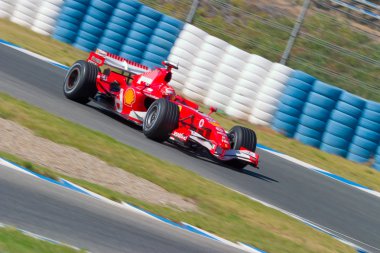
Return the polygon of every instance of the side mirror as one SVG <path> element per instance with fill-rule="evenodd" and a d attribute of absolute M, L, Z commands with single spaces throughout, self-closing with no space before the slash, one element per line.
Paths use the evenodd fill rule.
<path fill-rule="evenodd" d="M 217 108 L 212 106 L 211 105 L 210 110 L 208 114 L 209 115 L 210 115 L 218 110 L 217 109 Z"/>

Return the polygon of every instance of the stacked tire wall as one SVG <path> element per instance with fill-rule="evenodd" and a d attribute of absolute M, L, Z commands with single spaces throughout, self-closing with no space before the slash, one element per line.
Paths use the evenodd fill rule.
<path fill-rule="evenodd" d="M 222 42 L 220 46 L 224 46 L 224 50 L 220 47 L 225 52 L 220 56 L 222 56 L 213 75 L 211 75 L 212 78 L 206 98 L 204 101 L 205 104 L 219 108 L 228 114 L 240 118 L 245 118 L 246 116 L 241 114 L 246 113 L 249 108 L 250 101 L 244 101 L 245 97 L 241 100 L 238 100 L 235 90 L 236 84 L 236 80 L 239 80 L 242 72 L 241 67 L 245 65 L 246 60 L 249 58 L 250 54 L 231 45 L 225 45 Z M 233 108 L 230 103 L 239 103 L 241 106 L 240 110 L 235 110 L 239 112 L 230 112 L 229 108 Z"/>
<path fill-rule="evenodd" d="M 272 123 L 272 128 L 277 131 L 289 137 L 294 137 L 306 102 L 310 92 L 313 84 L 316 78 L 301 71 L 295 70 L 297 71 L 293 71 L 290 77 L 286 83 L 286 87 L 281 97 L 277 107 L 277 111 L 274 116 L 274 119 Z"/>
<path fill-rule="evenodd" d="M 246 60 L 246 64 L 241 65 L 245 67 L 243 67 L 234 87 L 233 93 L 229 100 L 230 101 L 227 109 L 226 110 L 227 114 L 232 115 L 236 117 L 244 119 L 248 119 L 251 115 L 256 98 L 265 79 L 265 76 L 267 76 L 268 72 L 272 65 L 272 62 L 260 56 L 256 55 L 250 55 Z"/>
<path fill-rule="evenodd" d="M 64 42 L 72 44 L 76 47 L 85 51 L 91 51 L 99 48 L 151 67 L 160 66 L 162 61 L 166 60 L 184 24 L 183 22 L 159 12 L 134 0 L 66 0 L 62 8 L 53 37 Z"/>
<path fill-rule="evenodd" d="M 159 66 L 164 59 L 179 63 L 180 69 L 174 71 L 171 84 L 186 96 L 210 106 L 214 106 L 231 116 L 249 121 L 254 124 L 269 125 L 277 131 L 306 144 L 359 163 L 371 163 L 375 169 L 380 169 L 380 104 L 372 101 L 368 101 L 325 83 L 308 74 L 268 60 L 260 56 L 248 53 L 192 25 L 163 14 L 135 0 L 0 0 L 0 18 L 7 18 L 16 23 L 86 51 L 90 51 L 99 48 L 143 64 L 149 67 Z"/>
<path fill-rule="evenodd" d="M 57 16 L 58 16 L 61 10 L 62 6 L 64 0 L 0 0 L 0 18 L 9 18 L 13 22 L 20 25 L 27 27 L 38 33 L 45 35 L 51 35 L 55 28 Z"/>
<path fill-rule="evenodd" d="M 288 67 L 278 63 L 273 63 L 270 68 L 266 76 L 263 84 L 257 94 L 253 108 L 250 116 L 249 121 L 254 124 L 264 125 L 268 125 L 272 123 L 273 119 L 278 107 L 280 97 L 282 96 L 287 85 L 289 77 L 293 71 L 292 69 Z"/>
<path fill-rule="evenodd" d="M 210 106 L 214 106 L 230 115 L 240 119 L 249 120 L 252 124 L 270 125 L 273 119 L 273 115 L 277 110 L 277 105 L 282 94 L 286 86 L 287 81 L 293 70 L 286 66 L 272 62 L 260 56 L 251 54 L 244 51 L 229 44 L 222 40 L 211 35 L 190 24 L 186 24 L 180 34 L 171 52 L 169 59 L 174 62 L 180 62 L 180 69 L 173 76 L 173 84 L 176 88 L 181 90 L 184 95 Z"/>
<path fill-rule="evenodd" d="M 330 117 L 327 123 L 326 130 L 323 136 L 322 141 L 321 149 L 329 153 L 335 154 L 341 156 L 351 158 L 347 155 L 348 149 L 354 137 L 355 131 L 358 125 L 358 120 L 360 116 L 365 104 L 364 100 L 347 92 L 342 92 L 339 99 L 336 104 L 330 115 Z"/>
<path fill-rule="evenodd" d="M 366 100 L 357 96 L 335 87 L 322 82 L 303 72 L 299 71 L 293 71 L 287 83 L 284 93 L 281 97 L 272 124 L 272 128 L 281 133 L 289 137 L 293 137 L 303 143 L 320 149 L 329 153 L 344 157 L 354 162 L 372 164 L 374 168 L 380 169 L 380 104 L 375 102 Z"/>
<path fill-rule="evenodd" d="M 317 80 L 315 81 L 304 106 L 296 131 L 294 138 L 306 144 L 319 148 L 322 142 L 322 137 L 326 129 L 327 123 L 330 117 L 331 111 L 335 106 L 336 102 L 340 96 L 341 90 L 335 87 L 326 84 Z"/>
<path fill-rule="evenodd" d="M 375 159 L 373 166 L 376 170 L 380 171 L 380 145 L 379 145 L 376 152 Z"/>
<path fill-rule="evenodd" d="M 377 168 L 380 165 L 377 153 L 380 140 L 380 104 L 371 101 L 367 101 L 363 109 L 359 118 L 358 124 L 355 130 L 355 134 L 350 145 L 349 146 L 347 158 L 354 161 L 362 163 L 368 161 L 369 159 L 377 156 L 377 159 L 375 159 L 375 166 L 377 163 Z"/>

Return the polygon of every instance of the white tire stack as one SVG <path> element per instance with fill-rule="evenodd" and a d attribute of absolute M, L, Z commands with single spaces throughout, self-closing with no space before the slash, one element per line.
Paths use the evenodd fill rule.
<path fill-rule="evenodd" d="M 184 28 L 177 39 L 169 55 L 168 60 L 175 63 L 179 63 L 179 70 L 173 70 L 173 77 L 171 83 L 172 86 L 179 90 L 184 90 L 186 80 L 190 77 L 189 73 L 193 66 L 193 62 L 197 55 L 200 50 L 200 47 L 203 43 L 204 39 L 208 34 L 204 31 L 190 24 L 185 24 Z M 189 96 L 194 99 L 199 96 Z M 187 92 L 192 94 L 192 92 Z"/>
<path fill-rule="evenodd" d="M 240 75 L 242 66 L 245 64 L 245 60 L 249 57 L 249 53 L 246 52 L 231 45 L 229 45 L 223 40 L 219 46 L 223 45 L 226 49 L 222 51 L 224 52 L 219 52 L 219 54 L 214 53 L 214 55 L 218 55 L 222 56 L 219 61 L 219 63 L 212 79 L 212 82 L 208 92 L 207 97 L 204 102 L 208 105 L 212 106 L 216 106 L 217 108 L 226 111 L 231 98 L 236 82 Z"/>
<path fill-rule="evenodd" d="M 10 17 L 13 11 L 15 5 L 13 0 L 0 0 L 0 18 L 6 18 Z"/>
<path fill-rule="evenodd" d="M 36 14 L 36 9 L 40 6 L 41 0 L 20 0 L 16 1 L 15 6 L 11 15 L 10 20 L 15 23 L 29 28 L 32 26 L 34 20 L 37 13 Z"/>
<path fill-rule="evenodd" d="M 268 71 L 272 64 L 272 62 L 262 57 L 255 55 L 250 55 L 245 62 L 248 62 L 244 65 L 239 77 L 236 82 L 233 93 L 228 106 L 226 110 L 226 113 L 237 118 L 244 119 L 248 119 L 253 107 L 257 93 L 263 83 Z"/>
<path fill-rule="evenodd" d="M 227 46 L 227 43 L 222 40 L 215 37 L 207 34 L 204 38 L 203 42 L 198 45 L 201 45 L 199 52 L 196 55 L 196 57 L 193 61 L 193 65 L 189 73 L 189 77 L 185 84 L 185 89 L 182 91 L 185 95 L 195 100 L 202 101 L 204 100 L 211 85 L 213 76 L 216 71 L 225 47 Z"/>
<path fill-rule="evenodd" d="M 278 63 L 274 63 L 271 67 L 269 73 L 265 79 L 263 84 L 257 94 L 252 112 L 248 119 L 251 123 L 261 125 L 269 125 L 272 121 L 275 114 L 277 110 L 277 106 L 280 98 L 286 85 L 285 85 L 289 77 L 293 70 L 288 67 Z"/>
<path fill-rule="evenodd" d="M 38 8 L 37 14 L 32 24 L 31 29 L 36 32 L 45 35 L 51 35 L 54 30 L 55 24 L 61 8 L 62 3 L 63 5 L 63 0 L 44 0 Z"/>

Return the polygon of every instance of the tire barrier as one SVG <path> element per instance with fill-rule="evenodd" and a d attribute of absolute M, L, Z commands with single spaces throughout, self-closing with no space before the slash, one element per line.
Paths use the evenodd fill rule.
<path fill-rule="evenodd" d="M 358 124 L 358 120 L 359 116 L 358 112 L 361 112 L 365 104 L 364 100 L 356 96 L 344 91 L 335 105 L 333 110 L 332 107 L 333 105 L 326 102 L 325 105 L 327 109 L 332 110 L 330 117 L 327 123 L 326 129 L 322 139 L 323 145 L 321 145 L 321 150 L 334 154 L 345 157 L 347 154 L 349 147 L 354 135 L 355 130 Z M 334 147 L 334 149 L 332 149 L 326 145 Z"/>
<path fill-rule="evenodd" d="M 343 130 L 340 124 L 334 121 L 329 122 L 331 112 L 333 108 L 335 108 L 336 103 L 339 98 L 342 91 L 337 88 L 317 80 L 313 84 L 311 90 L 308 95 L 306 102 L 303 107 L 302 115 L 299 119 L 299 123 L 296 130 L 295 138 L 304 143 L 319 148 L 322 143 L 325 144 L 320 147 L 326 149 L 330 152 L 338 149 L 332 145 L 333 142 L 339 140 L 333 137 L 335 127 L 341 127 L 338 129 Z M 324 141 L 323 136 L 325 132 L 329 133 Z M 337 153 L 341 154 L 340 149 Z"/>
<path fill-rule="evenodd" d="M 152 68 L 156 66 L 160 66 L 162 62 L 167 59 L 174 44 L 179 34 L 183 27 L 183 22 L 163 14 L 142 4 L 135 14 L 135 18 L 131 24 L 129 32 L 125 37 L 124 43 L 121 50 L 120 55 L 127 58 L 131 58 L 147 66 Z"/>
<path fill-rule="evenodd" d="M 257 95 L 266 80 L 269 88 L 261 90 L 265 93 L 260 96 L 261 100 L 257 107 L 262 108 L 268 112 L 258 112 L 258 116 L 262 115 L 264 119 L 269 117 L 264 114 L 270 114 L 276 110 L 275 106 L 281 91 L 285 87 L 284 82 L 288 79 L 289 73 L 293 71 L 288 67 L 277 64 L 273 69 L 269 79 L 265 80 L 269 74 L 272 67 L 273 63 L 263 57 L 256 55 L 252 55 L 242 50 L 230 45 L 224 41 L 208 34 L 202 30 L 190 24 L 186 24 L 181 32 L 172 49 L 169 56 L 169 60 L 175 62 L 179 61 L 180 69 L 173 73 L 172 85 L 181 90 L 183 94 L 195 100 L 201 101 L 210 106 L 214 106 L 232 116 L 241 119 L 250 119 Z M 271 119 L 266 119 L 266 121 L 260 121 L 268 125 Z M 273 93 L 277 93 L 273 100 Z"/>
<path fill-rule="evenodd" d="M 55 26 L 56 20 L 59 14 L 62 5 L 64 1 L 62 0 L 44 0 L 46 1 L 42 1 L 38 7 L 36 16 L 31 26 L 31 30 L 44 35 L 47 36 L 51 35 L 53 33 Z"/>
<path fill-rule="evenodd" d="M 201 51 L 202 43 L 207 34 L 207 33 L 200 29 L 190 24 L 185 24 L 183 29 L 176 41 L 169 55 L 168 59 L 173 62 L 179 63 L 179 69 L 173 71 L 172 85 L 181 91 L 184 87 L 186 82 L 189 77 L 190 71 L 193 66 L 193 61 L 196 57 L 197 53 Z M 203 100 L 204 94 L 199 95 L 193 90 L 197 88 L 189 87 L 186 92 L 188 93 L 190 98 L 198 100 Z M 199 88 L 203 91 L 200 93 L 204 93 L 202 88 L 206 85 L 200 84 L 196 81 L 196 87 L 201 87 Z M 206 52 L 203 58 L 206 58 L 208 54 L 212 55 L 212 53 Z M 198 76 L 196 79 L 203 78 Z"/>
<path fill-rule="evenodd" d="M 168 59 L 174 62 L 179 62 L 180 69 L 173 73 L 172 85 L 183 92 L 182 93 L 192 99 L 204 102 L 207 105 L 214 106 L 232 116 L 242 119 L 248 119 L 252 111 L 257 93 L 264 81 L 272 64 L 269 60 L 259 56 L 250 54 L 229 44 L 221 39 L 217 38 L 190 24 L 186 24 L 181 32 L 172 49 Z M 276 78 L 284 79 L 279 73 Z M 290 69 L 284 66 L 287 71 Z M 274 84 L 274 88 L 279 87 Z"/>
<path fill-rule="evenodd" d="M 380 145 L 378 145 L 377 150 L 375 156 L 373 167 L 374 169 L 375 167 L 375 169 L 380 171 Z"/>
<path fill-rule="evenodd" d="M 221 60 L 216 68 L 216 74 L 215 74 L 207 95 L 207 100 L 203 101 L 208 105 L 213 105 L 213 103 L 218 103 L 221 108 L 229 115 L 242 119 L 246 119 L 251 108 L 252 100 L 235 92 L 236 81 L 239 80 L 242 72 L 241 66 L 244 66 L 246 61 L 250 56 L 250 54 L 229 44 L 226 48 Z M 223 42 L 218 46 L 223 47 L 225 42 Z"/>
<path fill-rule="evenodd" d="M 14 7 L 14 1 L 12 0 L 0 0 L 0 18 L 9 18 L 12 14 Z"/>
<path fill-rule="evenodd" d="M 302 114 L 302 111 L 310 91 L 314 82 L 316 78 L 308 74 L 298 70 L 293 71 L 290 77 L 286 83 L 286 87 L 279 101 L 276 114 L 274 115 L 274 119 L 272 123 L 272 128 L 277 131 L 289 137 L 293 137 L 296 131 L 299 120 Z"/>
<path fill-rule="evenodd" d="M 0 18 L 7 18 L 16 23 L 27 27 L 43 35 L 50 35 L 56 39 L 73 45 L 87 51 L 99 48 L 143 64 L 152 68 L 159 65 L 166 59 L 179 64 L 179 70 L 173 70 L 172 85 L 190 99 L 196 100 L 225 111 L 228 115 L 249 121 L 254 124 L 269 125 L 278 132 L 330 153 L 345 157 L 350 160 L 361 163 L 374 160 L 373 167 L 380 170 L 380 104 L 372 101 L 368 101 L 320 81 L 308 74 L 268 60 L 260 56 L 248 53 L 192 25 L 163 14 L 135 0 L 0 0 Z"/>
<path fill-rule="evenodd" d="M 364 109 L 359 112 L 353 111 L 354 115 L 358 118 L 358 122 L 357 126 L 355 130 L 354 136 L 348 150 L 348 159 L 357 162 L 368 162 L 368 160 L 377 156 L 377 148 L 379 144 L 380 140 L 380 104 L 373 102 L 369 101 L 365 102 L 363 99 L 363 107 Z M 376 158 L 375 163 L 376 165 Z"/>
<path fill-rule="evenodd" d="M 67 0 L 63 4 L 59 15 L 57 21 L 54 32 L 52 37 L 63 42 L 70 44 L 74 43 L 77 37 L 78 33 L 80 29 L 81 23 L 86 13 L 90 0 Z"/>
<path fill-rule="evenodd" d="M 58 20 L 53 37 L 64 42 L 69 43 L 78 48 L 86 51 L 90 51 L 99 48 L 143 64 L 151 68 L 161 65 L 162 61 L 167 59 L 174 44 L 183 27 L 183 22 L 169 16 L 167 16 L 135 0 L 66 0 L 63 5 Z"/>
<path fill-rule="evenodd" d="M 30 28 L 32 25 L 34 20 L 37 13 L 34 11 L 37 9 L 41 2 L 40 0 L 28 1 L 30 0 L 17 0 L 19 1 L 15 1 L 14 7 L 10 18 L 11 21 L 20 25 Z"/>
<path fill-rule="evenodd" d="M 277 110 L 280 99 L 283 94 L 288 82 L 289 78 L 293 71 L 292 69 L 288 67 L 278 63 L 273 63 L 270 68 L 266 76 L 263 84 L 258 91 L 249 120 L 252 124 L 266 125 L 270 125 L 272 122 L 275 114 Z"/>
<path fill-rule="evenodd" d="M 213 39 L 212 37 L 202 30 L 190 24 L 186 24 L 184 28 L 172 49 L 169 59 L 174 62 L 179 62 L 179 70 L 173 73 L 173 80 L 179 83 L 182 81 L 183 94 L 190 98 L 201 102 L 205 97 L 208 90 L 208 86 L 210 83 L 212 72 L 213 70 L 208 69 L 204 66 L 211 64 L 207 60 L 207 56 L 213 55 L 213 51 L 206 46 L 210 43 L 208 41 Z"/>
<path fill-rule="evenodd" d="M 54 29 L 57 17 L 61 9 L 61 6 L 64 0 L 48 0 L 44 1 L 40 0 L 19 0 L 15 1 L 7 0 L 0 0 L 0 18 L 9 18 L 13 22 L 18 24 L 29 28 L 36 32 L 47 36 L 51 35 Z"/>
<path fill-rule="evenodd" d="M 116 5 L 116 0 L 92 0 L 84 16 L 80 25 L 78 34 L 73 45 L 78 48 L 85 51 L 91 51 L 96 49 L 101 37 L 102 37 L 108 22 L 111 16 L 112 12 Z M 117 35 L 117 33 L 114 34 Z"/>

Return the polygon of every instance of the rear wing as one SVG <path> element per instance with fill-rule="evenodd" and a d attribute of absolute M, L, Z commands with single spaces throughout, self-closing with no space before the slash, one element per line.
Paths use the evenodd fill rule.
<path fill-rule="evenodd" d="M 95 64 L 100 67 L 100 66 L 105 65 L 127 72 L 134 74 L 141 74 L 151 70 L 146 66 L 124 58 L 110 53 L 99 49 L 98 49 L 94 52 L 90 52 L 90 54 L 87 60 L 87 61 Z"/>

